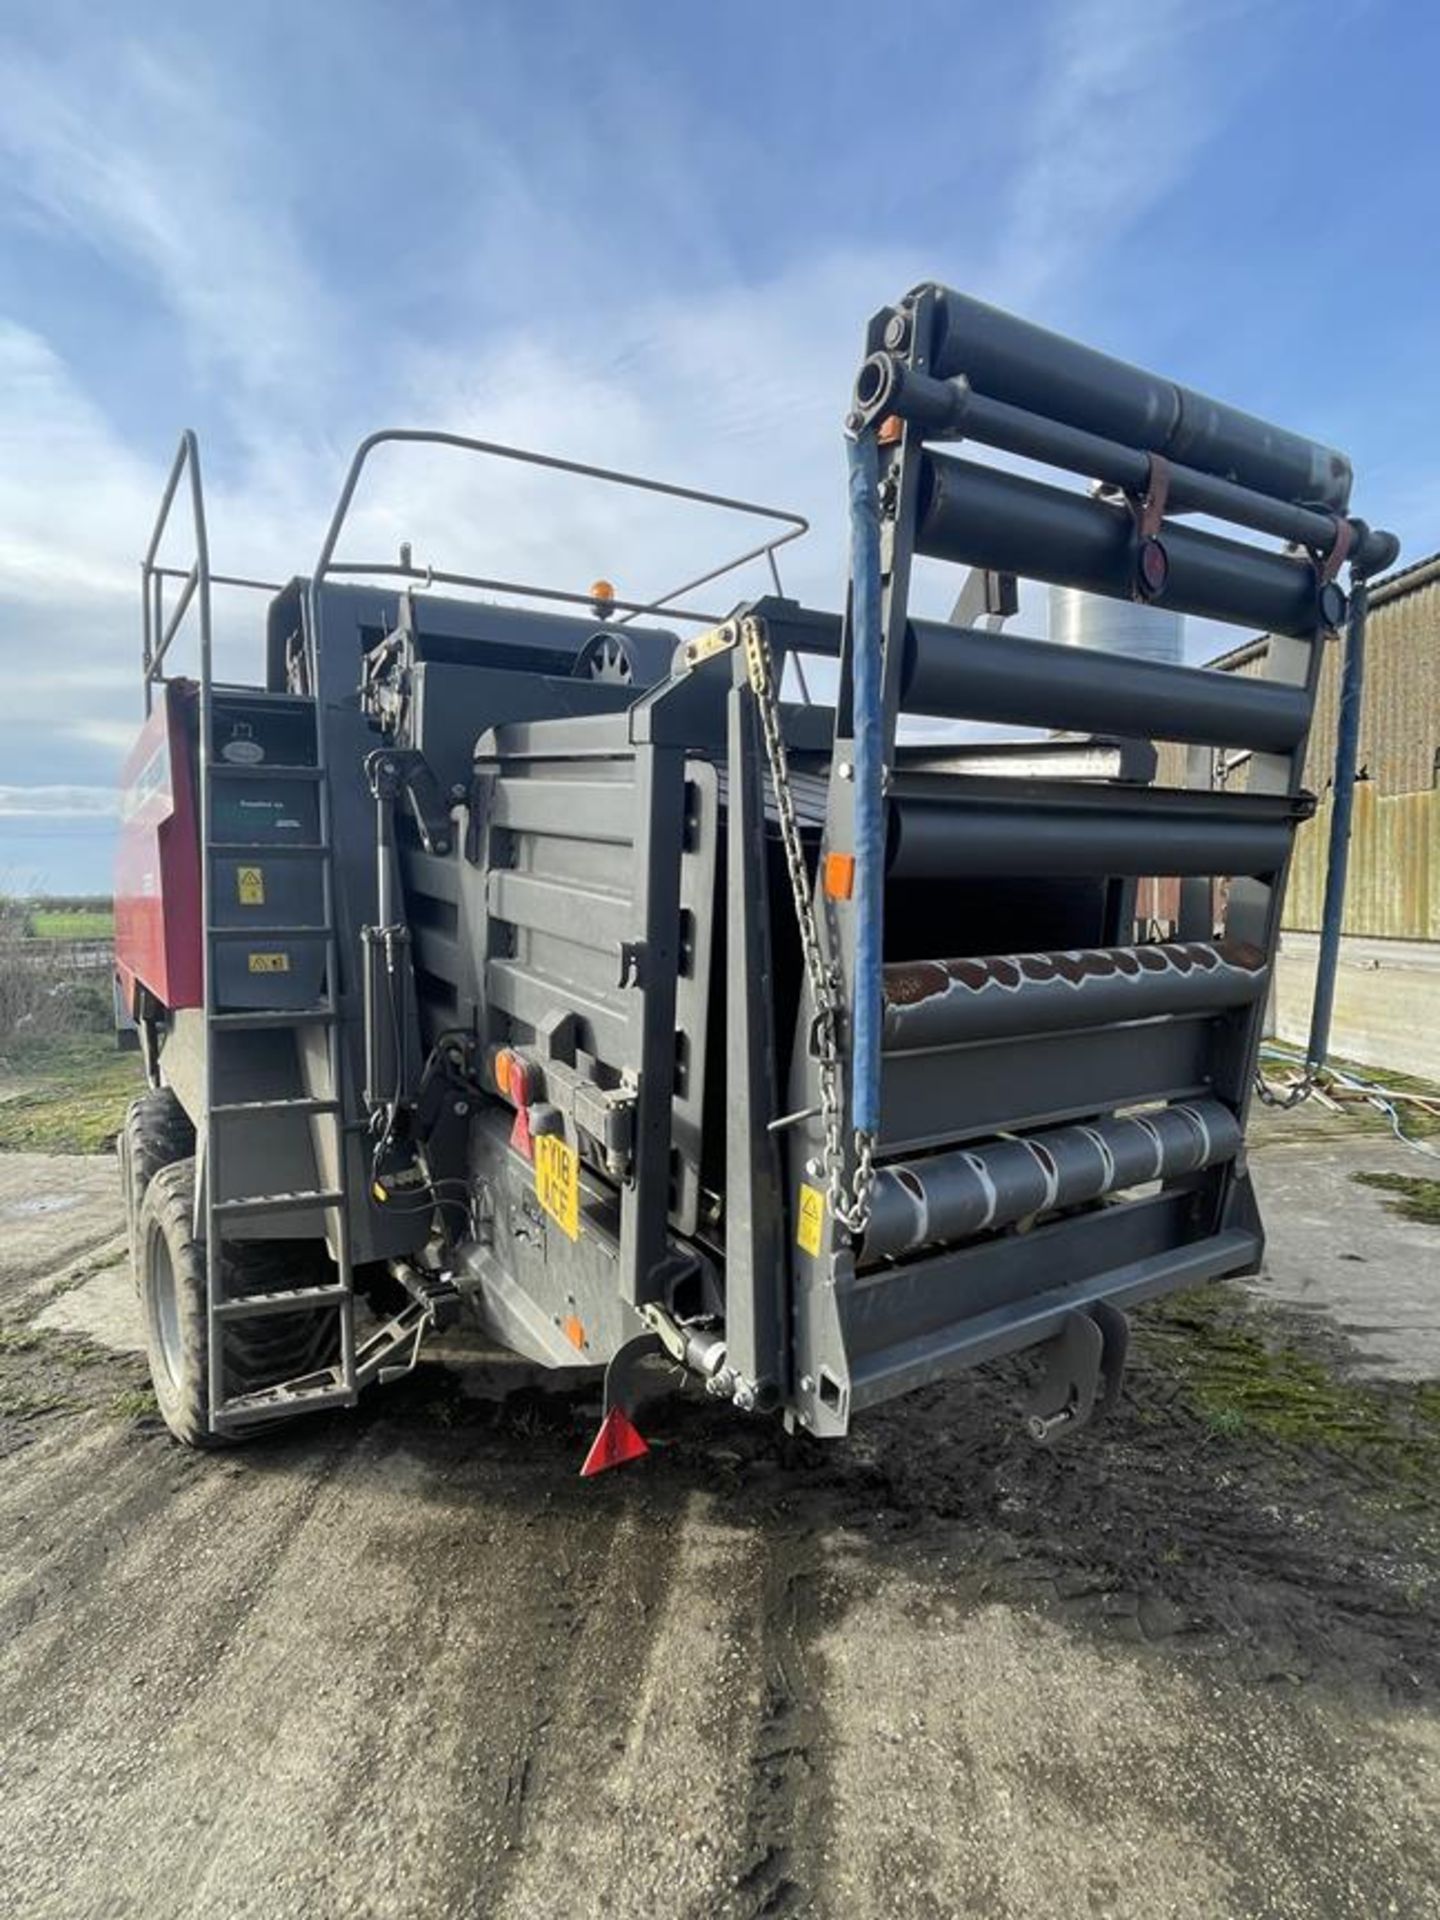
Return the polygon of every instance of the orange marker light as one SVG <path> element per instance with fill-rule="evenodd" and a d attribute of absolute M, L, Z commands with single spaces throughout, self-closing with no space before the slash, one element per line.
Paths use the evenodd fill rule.
<path fill-rule="evenodd" d="M 615 597 L 615 587 L 608 579 L 600 578 L 593 582 L 589 590 L 593 610 L 597 618 L 606 619 L 612 610 Z"/>
<path fill-rule="evenodd" d="M 854 892 L 855 858 L 852 854 L 832 852 L 827 854 L 824 863 L 823 888 L 827 897 L 836 900 L 849 900 Z"/>
<path fill-rule="evenodd" d="M 586 1336 L 583 1324 L 573 1313 L 562 1322 L 562 1331 L 573 1346 L 580 1350 L 584 1349 L 586 1342 Z"/>
<path fill-rule="evenodd" d="M 887 446 L 898 443 L 903 433 L 903 421 L 898 415 L 887 415 L 876 430 L 876 441 L 878 445 Z"/>

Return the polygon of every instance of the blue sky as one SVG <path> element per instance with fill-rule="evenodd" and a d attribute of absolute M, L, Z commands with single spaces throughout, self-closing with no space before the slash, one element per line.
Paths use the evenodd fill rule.
<path fill-rule="evenodd" d="M 794 506 L 816 527 L 785 573 L 790 589 L 833 606 L 842 582 L 840 426 L 866 315 L 921 277 L 938 277 L 1345 447 L 1357 463 L 1357 510 L 1398 529 L 1411 559 L 1440 545 L 1437 340 L 1440 10 L 1408 0 L 1347 0 L 1321 5 L 1035 0 L 698 6 L 437 0 L 103 6 L 7 0 L 0 10 L 0 482 L 0 885 L 102 890 L 108 882 L 114 777 L 139 711 L 136 567 L 179 427 L 201 432 L 216 566 L 278 578 L 309 568 L 352 443 L 376 424 L 441 425 Z M 691 522 L 623 519 L 612 508 L 423 461 L 382 473 L 363 501 L 353 551 L 389 555 L 401 536 L 434 562 L 586 583 L 601 568 L 635 591 L 655 591 L 700 552 Z M 226 610 L 227 657 L 237 674 L 259 673 L 240 610 Z"/>

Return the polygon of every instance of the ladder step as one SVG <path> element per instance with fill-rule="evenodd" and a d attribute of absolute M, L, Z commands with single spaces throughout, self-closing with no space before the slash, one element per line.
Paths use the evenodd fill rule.
<path fill-rule="evenodd" d="M 213 1013 L 209 1023 L 212 1029 L 251 1030 L 297 1027 L 313 1024 L 333 1024 L 337 1017 L 335 1010 L 328 1006 L 314 1006 L 307 1008 L 249 1010 Z"/>
<path fill-rule="evenodd" d="M 213 1310 L 217 1318 L 223 1320 L 238 1320 L 273 1314 L 306 1311 L 324 1307 L 336 1307 L 350 1297 L 350 1289 L 341 1283 L 330 1285 L 257 1293 L 218 1302 Z"/>
<path fill-rule="evenodd" d="M 328 922 L 308 926 L 291 924 L 243 926 L 211 926 L 208 930 L 210 938 L 237 941 L 249 941 L 259 939 L 279 939 L 305 937 L 327 937 L 331 930 Z"/>
<path fill-rule="evenodd" d="M 212 683 L 212 695 L 217 706 L 223 711 L 231 709 L 245 710 L 256 706 L 302 710 L 314 708 L 313 696 L 288 690 L 254 686 L 239 682 L 225 682 L 217 681 Z"/>
<path fill-rule="evenodd" d="M 345 1195 L 341 1189 L 317 1189 L 233 1197 L 215 1201 L 210 1209 L 216 1217 L 254 1216 L 320 1208 L 331 1209 L 344 1203 Z"/>
<path fill-rule="evenodd" d="M 296 1114 L 325 1114 L 338 1112 L 340 1103 L 333 1097 L 297 1096 L 215 1103 L 209 1110 L 211 1119 L 253 1115 L 258 1116 L 287 1113 Z"/>
<path fill-rule="evenodd" d="M 274 843 L 267 841 L 212 841 L 207 849 L 212 856 L 233 856 L 241 854 L 252 854 L 283 857 L 324 855 L 329 847 L 323 841 L 302 843 L 298 842 Z"/>
<path fill-rule="evenodd" d="M 329 1369 L 326 1377 L 312 1384 L 292 1386 L 280 1385 L 223 1400 L 212 1414 L 212 1425 L 217 1429 L 298 1411 L 316 1411 L 330 1407 L 353 1406 L 356 1397 L 352 1389 L 334 1383 L 337 1370 Z"/>
<path fill-rule="evenodd" d="M 283 779 L 317 782 L 323 778 L 323 770 L 317 766 L 272 762 L 263 762 L 257 765 L 241 765 L 211 760 L 208 769 L 211 779 L 221 779 L 227 782 L 248 782 L 274 780 L 277 776 Z"/>

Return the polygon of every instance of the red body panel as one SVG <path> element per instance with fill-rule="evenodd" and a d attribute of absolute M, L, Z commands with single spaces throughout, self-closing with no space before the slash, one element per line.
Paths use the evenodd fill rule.
<path fill-rule="evenodd" d="M 115 955 L 125 1006 L 134 1011 L 136 983 L 142 983 L 167 1009 L 200 1005 L 203 993 L 200 860 L 192 754 L 194 689 L 185 682 L 164 683 L 163 697 L 152 712 L 126 762 L 121 778 L 121 823 L 115 879 Z"/>

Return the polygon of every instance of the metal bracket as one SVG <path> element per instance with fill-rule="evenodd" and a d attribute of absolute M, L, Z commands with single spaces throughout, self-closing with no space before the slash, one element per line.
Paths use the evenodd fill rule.
<path fill-rule="evenodd" d="M 1132 597 L 1144 603 L 1154 599 L 1164 590 L 1169 570 L 1168 556 L 1160 535 L 1169 498 L 1171 470 L 1168 461 L 1153 452 L 1147 456 L 1147 476 L 1144 493 L 1127 493 L 1124 497 L 1135 523 L 1137 537 Z"/>
<path fill-rule="evenodd" d="M 1085 1425 L 1091 1418 L 1108 1412 L 1118 1400 L 1129 1341 L 1129 1324 L 1123 1312 L 1101 1299 L 1069 1313 L 1060 1331 L 1044 1348 L 1044 1370 L 1031 1395 L 1025 1411 L 1025 1425 L 1031 1437 L 1038 1445 L 1051 1446 L 1064 1434 Z"/>
<path fill-rule="evenodd" d="M 447 798 L 422 753 L 413 749 L 389 748 L 375 751 L 366 756 L 365 770 L 372 794 L 379 801 L 406 800 L 419 832 L 424 849 L 428 854 L 442 855 L 450 851 L 451 823 Z"/>
<path fill-rule="evenodd" d="M 1312 553 L 1312 562 L 1315 568 L 1318 583 L 1322 588 L 1334 580 L 1349 554 L 1354 543 L 1354 529 L 1348 519 L 1338 515 L 1334 518 L 1334 534 L 1331 543 L 1323 553 L 1317 550 Z"/>
<path fill-rule="evenodd" d="M 738 623 L 734 621 L 727 621 L 704 632 L 685 643 L 682 656 L 684 665 L 688 668 L 693 668 L 721 653 L 732 651 L 739 643 L 740 635 Z"/>
<path fill-rule="evenodd" d="M 607 1417 L 617 1406 L 629 1417 L 633 1417 L 641 1399 L 647 1396 L 641 1394 L 642 1375 L 646 1362 L 662 1355 L 673 1358 L 657 1332 L 647 1331 L 628 1340 L 617 1349 L 607 1364 L 604 1381 L 604 1412 Z"/>

